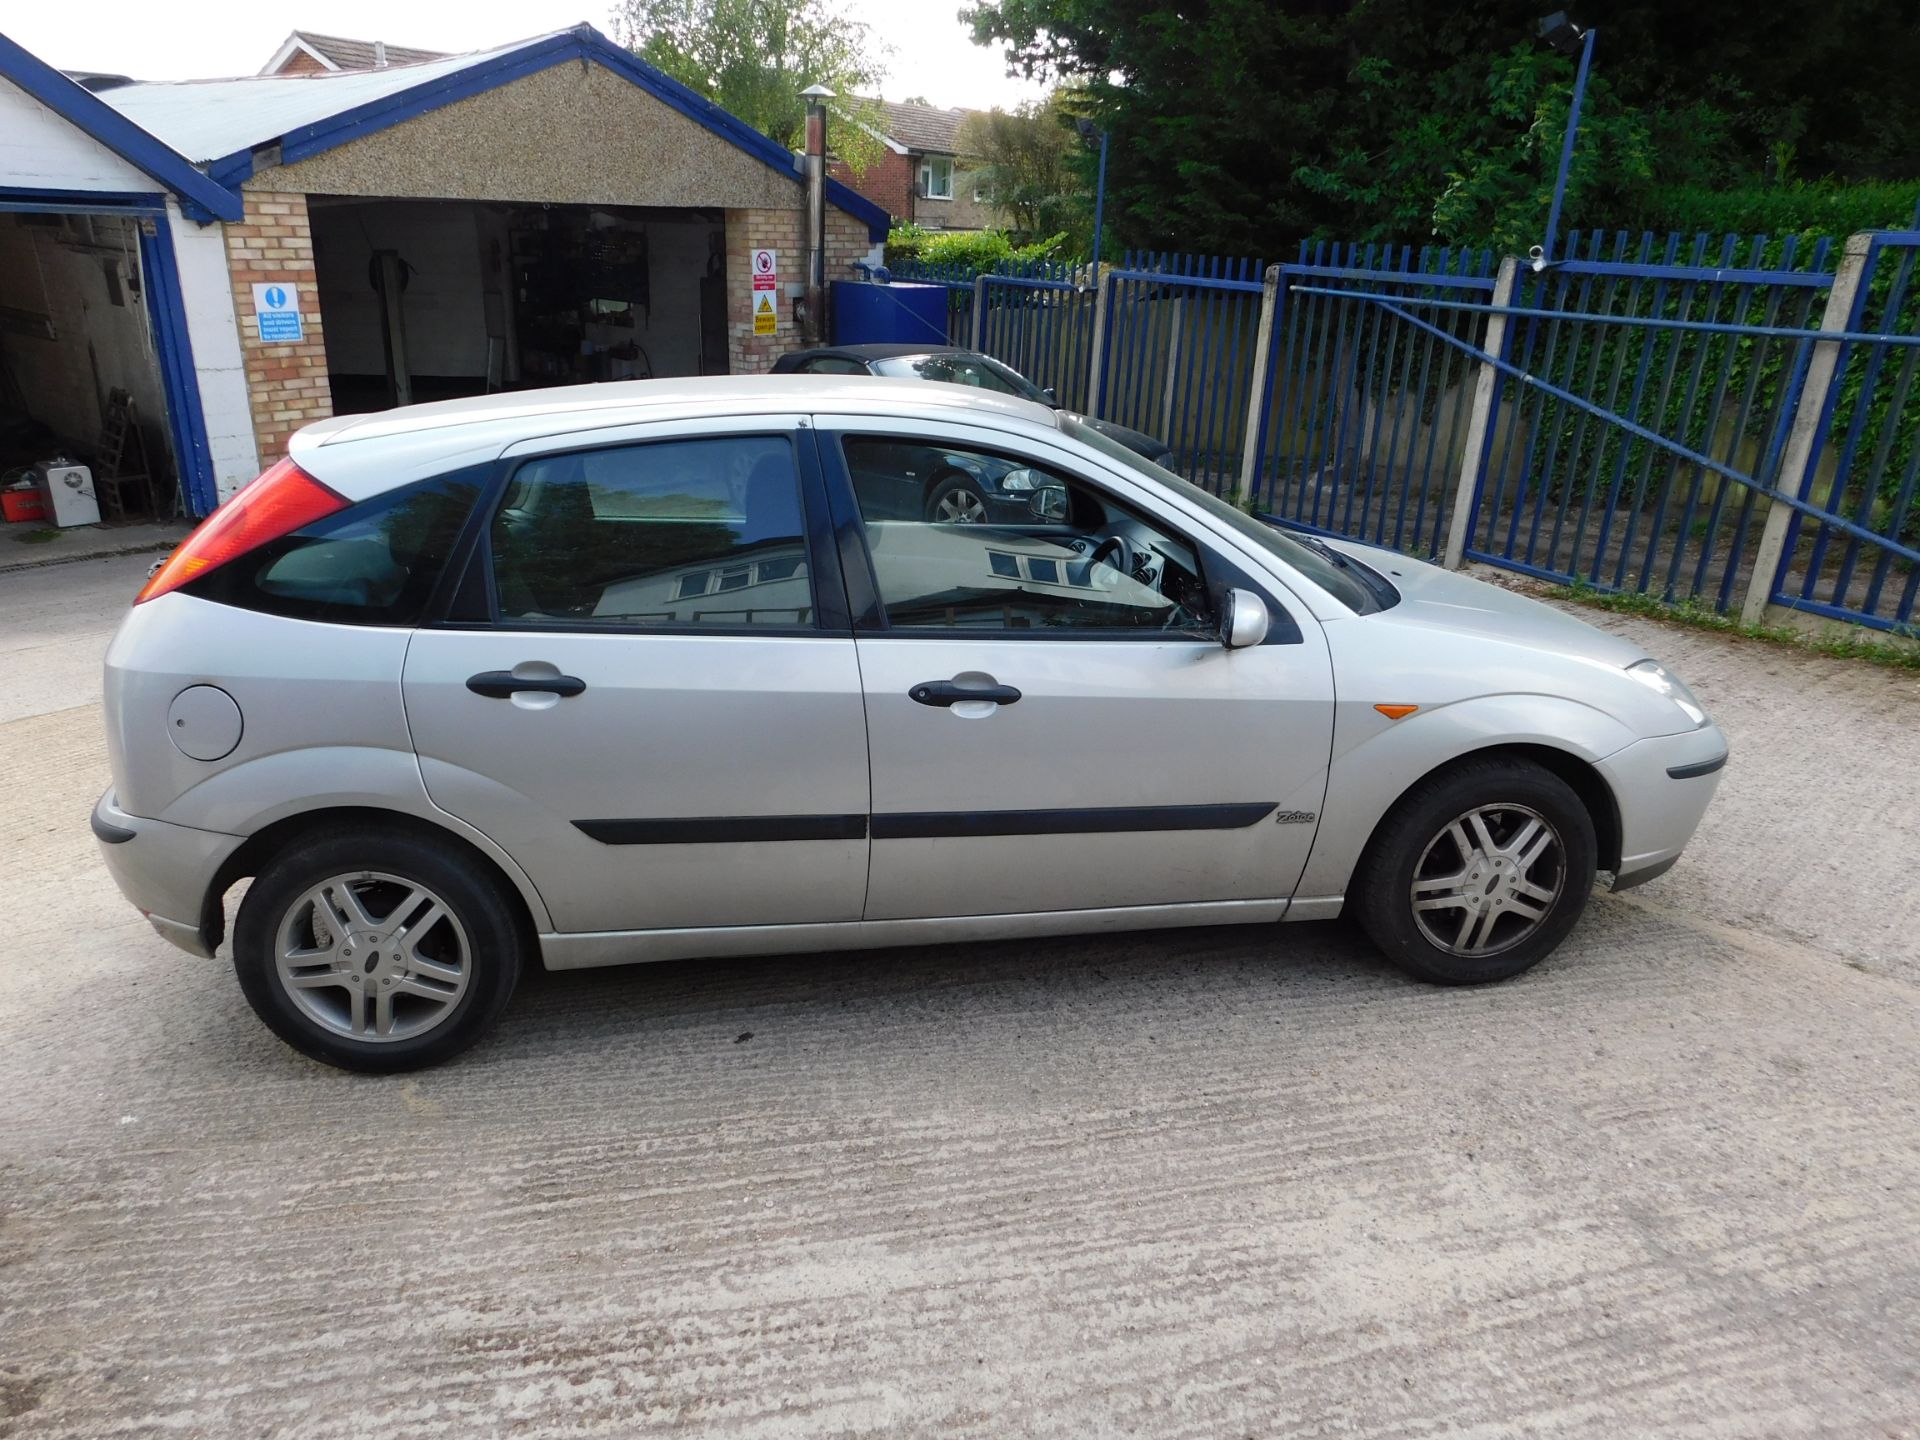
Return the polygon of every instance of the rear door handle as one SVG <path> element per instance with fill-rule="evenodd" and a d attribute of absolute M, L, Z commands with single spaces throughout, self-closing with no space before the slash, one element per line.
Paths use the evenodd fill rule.
<path fill-rule="evenodd" d="M 564 675 L 549 677 L 521 677 L 506 669 L 478 673 L 468 678 L 465 686 L 473 693 L 490 698 L 506 699 L 518 692 L 551 693 L 566 699 L 577 696 L 587 688 L 585 682 L 576 677 Z"/>
<path fill-rule="evenodd" d="M 952 681 L 934 681 L 917 684 L 908 692 L 910 698 L 920 704 L 937 707 L 948 707 L 965 702 L 989 702 L 1004 705 L 1016 704 L 1021 698 L 1021 692 L 1014 687 L 1001 685 L 981 687 L 964 687 Z"/>

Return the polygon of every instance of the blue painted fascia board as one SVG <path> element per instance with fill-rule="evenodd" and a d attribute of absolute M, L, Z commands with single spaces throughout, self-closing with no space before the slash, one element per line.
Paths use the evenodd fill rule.
<path fill-rule="evenodd" d="M 189 512 L 196 516 L 208 515 L 218 503 L 217 483 L 185 311 L 182 285 L 169 223 L 163 214 L 155 223 L 152 235 L 142 234 L 140 243 L 144 274 L 148 281 L 147 301 L 157 337 L 167 415 L 182 492 Z"/>
<path fill-rule="evenodd" d="M 292 164 L 419 115 L 571 60 L 597 62 L 746 153 L 801 182 L 794 156 L 785 147 L 584 24 L 479 64 L 435 79 L 287 132 L 279 138 L 280 163 Z M 868 223 L 871 240 L 884 240 L 890 219 L 884 209 L 837 182 L 828 180 L 828 197 L 837 207 Z M 248 149 L 223 157 L 209 165 L 210 176 L 236 187 L 254 172 L 253 152 Z"/>
<path fill-rule="evenodd" d="M 0 33 L 0 74 L 132 165 L 165 186 L 184 202 L 189 202 L 222 219 L 239 219 L 244 212 L 240 195 L 216 183 L 186 159 L 93 94 L 39 59 L 5 35 Z"/>

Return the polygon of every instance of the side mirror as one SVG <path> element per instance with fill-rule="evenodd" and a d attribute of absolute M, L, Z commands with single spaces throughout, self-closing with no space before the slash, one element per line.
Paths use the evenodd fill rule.
<path fill-rule="evenodd" d="M 1029 507 L 1034 517 L 1042 521 L 1058 523 L 1067 520 L 1069 513 L 1069 497 L 1065 487 L 1058 485 L 1044 485 L 1033 492 Z"/>
<path fill-rule="evenodd" d="M 1060 403 L 1055 389 L 1051 387 L 1046 387 L 1041 392 L 1044 403 L 1053 408 L 1059 408 Z"/>
<path fill-rule="evenodd" d="M 1268 634 L 1270 617 L 1266 602 L 1251 591 L 1236 588 L 1228 592 L 1221 631 L 1222 642 L 1228 650 L 1258 646 Z"/>

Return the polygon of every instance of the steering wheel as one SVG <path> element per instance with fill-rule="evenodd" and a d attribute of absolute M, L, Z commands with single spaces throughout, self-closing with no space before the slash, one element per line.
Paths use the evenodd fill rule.
<path fill-rule="evenodd" d="M 1088 558 L 1089 571 L 1093 566 L 1105 563 L 1125 577 L 1132 578 L 1137 564 L 1137 553 L 1133 544 L 1123 534 L 1115 532 L 1102 539 L 1094 548 Z"/>

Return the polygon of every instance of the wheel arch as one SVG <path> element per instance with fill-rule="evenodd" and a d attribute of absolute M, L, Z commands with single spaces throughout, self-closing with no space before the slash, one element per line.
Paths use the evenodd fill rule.
<path fill-rule="evenodd" d="M 473 841 L 452 828 L 403 810 L 361 805 L 326 805 L 284 816 L 248 836 L 222 864 L 209 884 L 202 906 L 201 935 L 211 953 L 225 937 L 226 895 L 239 880 L 257 876 L 280 854 L 316 833 L 355 827 L 377 827 L 385 833 L 406 833 L 453 847 L 498 882 L 523 929 L 529 955 L 540 954 L 539 936 L 544 906 L 528 881 Z"/>
<path fill-rule="evenodd" d="M 1370 830 L 1353 867 L 1356 873 L 1372 854 L 1382 832 L 1412 792 L 1425 783 L 1470 762 L 1505 757 L 1528 761 L 1555 775 L 1569 786 L 1580 800 L 1595 828 L 1597 868 L 1605 872 L 1619 868 L 1622 848 L 1622 823 L 1617 799 L 1605 778 L 1591 762 L 1571 751 L 1535 741 L 1496 741 L 1447 758 L 1411 780 L 1381 812 Z"/>

